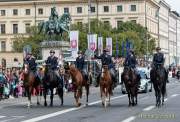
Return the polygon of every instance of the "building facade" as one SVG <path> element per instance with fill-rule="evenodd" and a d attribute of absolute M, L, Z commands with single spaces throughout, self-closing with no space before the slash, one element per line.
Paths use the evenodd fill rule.
<path fill-rule="evenodd" d="M 159 45 L 161 48 L 161 49 L 165 56 L 165 64 L 169 65 L 170 64 L 169 57 L 169 18 L 170 6 L 163 0 L 162 0 L 160 1 L 159 2 L 160 7 L 159 12 Z"/>
<path fill-rule="evenodd" d="M 171 11 L 169 15 L 169 57 L 170 65 L 172 64 L 176 64 L 177 52 L 177 17 L 175 13 Z"/>
<path fill-rule="evenodd" d="M 179 66 L 180 62 L 180 17 L 178 17 L 177 22 L 177 63 Z"/>
<path fill-rule="evenodd" d="M 47 20 L 50 14 L 51 7 L 55 5 L 59 15 L 61 15 L 65 12 L 69 12 L 72 17 L 72 23 L 77 23 L 79 24 L 88 22 L 88 0 L 56 0 L 54 5 L 51 0 L 31 0 L 25 1 L 21 0 L 8 0 L 5 2 L 0 2 L 0 51 L 11 51 L 13 50 L 12 46 L 14 41 L 15 36 L 22 35 L 27 35 L 29 27 L 38 24 L 39 22 Z M 91 0 L 90 13 L 90 20 L 97 18 L 105 23 L 110 24 L 114 27 L 118 27 L 122 21 L 132 21 L 140 24 L 147 28 L 149 32 L 154 38 L 158 39 L 158 21 L 157 12 L 159 8 L 158 2 L 154 0 Z"/>

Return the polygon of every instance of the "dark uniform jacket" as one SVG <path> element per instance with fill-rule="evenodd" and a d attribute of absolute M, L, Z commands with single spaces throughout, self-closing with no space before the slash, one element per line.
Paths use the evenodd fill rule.
<path fill-rule="evenodd" d="M 128 66 L 134 69 L 135 68 L 137 63 L 136 58 L 133 54 L 129 54 L 126 58 L 125 60 L 125 64 L 123 65 Z"/>
<path fill-rule="evenodd" d="M 96 58 L 101 59 L 102 65 L 108 65 L 108 67 L 109 69 L 114 68 L 113 62 L 111 56 L 107 54 L 103 54 L 99 56 L 96 56 Z"/>
<path fill-rule="evenodd" d="M 83 56 L 81 57 L 77 57 L 76 60 L 76 67 L 81 71 L 83 71 L 84 63 L 84 57 Z"/>
<path fill-rule="evenodd" d="M 25 59 L 25 63 L 29 65 L 29 69 L 32 71 L 36 71 L 37 62 L 36 64 L 35 59 L 36 58 L 32 57 L 30 58 Z"/>
<path fill-rule="evenodd" d="M 154 65 L 159 65 L 164 63 L 164 57 L 163 53 L 156 53 L 155 55 L 154 53 L 153 62 Z"/>
<path fill-rule="evenodd" d="M 53 70 L 57 70 L 58 62 L 58 58 L 54 56 L 54 57 L 49 56 L 46 62 L 47 65 L 50 65 L 50 68 Z"/>

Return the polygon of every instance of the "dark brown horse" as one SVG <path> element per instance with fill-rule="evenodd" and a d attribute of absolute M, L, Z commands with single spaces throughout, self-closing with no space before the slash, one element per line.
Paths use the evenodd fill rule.
<path fill-rule="evenodd" d="M 102 104 L 106 109 L 107 105 L 107 100 L 108 98 L 108 103 L 110 106 L 110 98 L 112 94 L 112 84 L 113 84 L 110 73 L 108 70 L 108 66 L 106 65 L 104 65 L 102 69 L 102 73 L 100 79 L 100 83 L 99 81 L 100 85 L 100 92 L 101 96 Z"/>
<path fill-rule="evenodd" d="M 43 82 L 44 91 L 43 93 L 45 101 L 44 102 L 44 106 L 47 106 L 46 96 L 48 92 L 49 89 L 50 91 L 50 106 L 53 106 L 53 99 L 54 95 L 53 91 L 55 87 L 57 90 L 58 95 L 61 100 L 61 106 L 62 106 L 64 101 L 63 100 L 63 84 L 60 84 L 63 83 L 63 79 L 60 79 L 62 80 L 61 83 L 60 82 L 58 79 L 58 78 L 53 70 L 52 71 L 50 65 L 46 65 L 45 68 Z"/>
<path fill-rule="evenodd" d="M 82 99 L 82 93 L 83 89 L 82 91 L 83 86 L 85 87 L 86 91 L 86 105 L 88 105 L 88 101 L 89 89 L 89 84 L 88 79 L 84 77 L 80 71 L 74 66 L 76 65 L 71 64 L 70 67 L 69 65 L 67 69 L 66 67 L 66 73 L 69 75 L 65 75 L 68 77 L 68 80 L 71 76 L 74 87 L 74 97 L 76 101 L 76 105 L 77 107 L 81 106 L 80 99 L 81 97 Z"/>
<path fill-rule="evenodd" d="M 160 104 L 164 105 L 164 98 L 166 94 L 166 82 L 168 77 L 167 77 L 168 75 L 164 71 L 162 67 L 158 67 L 157 69 L 153 68 L 150 73 L 150 77 L 153 84 L 154 90 L 155 90 L 156 102 L 156 106 L 159 107 L 162 105 Z"/>
<path fill-rule="evenodd" d="M 133 106 L 137 105 L 137 101 L 138 89 L 138 78 L 137 76 L 131 68 L 126 66 L 125 68 L 124 66 L 124 70 L 121 76 L 121 79 L 125 85 L 126 90 L 128 94 L 129 102 L 129 106 L 133 105 L 131 106 Z"/>
<path fill-rule="evenodd" d="M 40 81 L 35 75 L 35 73 L 29 70 L 29 67 L 26 63 L 24 66 L 24 71 L 22 73 L 22 78 L 23 76 L 22 80 L 24 81 L 25 92 L 26 90 L 28 97 L 28 107 L 30 107 L 32 103 L 31 102 L 31 95 L 35 87 L 36 91 L 37 99 L 37 105 L 40 105 L 39 98 L 39 89 Z"/>

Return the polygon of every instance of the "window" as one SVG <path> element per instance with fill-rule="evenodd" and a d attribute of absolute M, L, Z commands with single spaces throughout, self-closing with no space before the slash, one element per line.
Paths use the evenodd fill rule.
<path fill-rule="evenodd" d="M 123 10 L 123 9 L 122 5 L 118 5 L 117 8 L 117 12 L 122 12 Z"/>
<path fill-rule="evenodd" d="M 1 24 L 0 26 L 1 30 L 1 34 L 5 34 L 6 32 L 5 28 L 5 24 Z"/>
<path fill-rule="evenodd" d="M 69 13 L 69 8 L 64 8 L 64 13 Z"/>
<path fill-rule="evenodd" d="M 104 21 L 105 26 L 106 25 L 110 25 L 110 22 L 108 21 Z"/>
<path fill-rule="evenodd" d="M 95 13 L 96 12 L 95 7 L 91 7 L 90 10 L 91 8 L 91 13 Z"/>
<path fill-rule="evenodd" d="M 30 9 L 26 9 L 26 15 L 30 15 L 31 13 Z"/>
<path fill-rule="evenodd" d="M 13 15 L 18 15 L 18 9 L 13 9 Z"/>
<path fill-rule="evenodd" d="M 1 41 L 1 51 L 6 51 L 6 42 L 5 41 Z"/>
<path fill-rule="evenodd" d="M 123 22 L 124 21 L 117 21 L 117 28 L 121 28 L 120 27 Z"/>
<path fill-rule="evenodd" d="M 1 10 L 1 16 L 5 16 L 6 15 L 6 11 L 5 10 Z"/>
<path fill-rule="evenodd" d="M 25 26 L 25 31 L 26 33 L 30 33 L 30 23 L 26 23 Z"/>
<path fill-rule="evenodd" d="M 43 9 L 41 8 L 38 9 L 38 14 L 41 15 L 43 15 Z"/>
<path fill-rule="evenodd" d="M 13 34 L 17 34 L 18 32 L 18 24 L 13 24 Z"/>
<path fill-rule="evenodd" d="M 131 20 L 131 22 L 136 23 L 136 20 Z"/>
<path fill-rule="evenodd" d="M 77 13 L 82 13 L 82 7 L 77 7 Z"/>
<path fill-rule="evenodd" d="M 136 5 L 131 5 L 130 10 L 132 11 L 136 11 Z"/>
<path fill-rule="evenodd" d="M 82 22 L 77 22 L 77 25 L 80 27 L 82 27 L 83 23 L 82 25 Z"/>
<path fill-rule="evenodd" d="M 109 12 L 109 6 L 104 6 L 104 12 Z"/>

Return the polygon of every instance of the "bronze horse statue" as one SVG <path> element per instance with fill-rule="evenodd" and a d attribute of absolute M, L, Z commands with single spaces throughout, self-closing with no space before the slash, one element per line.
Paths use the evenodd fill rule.
<path fill-rule="evenodd" d="M 123 81 L 127 92 L 128 94 L 129 102 L 129 106 L 133 105 L 131 106 L 133 106 L 137 105 L 137 101 L 138 89 L 138 80 L 139 80 L 137 75 L 135 73 L 130 67 L 126 66 L 125 65 L 124 70 L 121 76 L 121 81 Z"/>
<path fill-rule="evenodd" d="M 150 77 L 152 84 L 153 82 L 154 91 L 155 89 L 156 102 L 156 106 L 159 107 L 162 105 L 164 105 L 164 98 L 166 94 L 166 83 L 168 79 L 168 73 L 167 75 L 165 71 L 164 73 L 162 66 L 158 66 L 157 68 L 154 67 L 150 72 Z"/>
<path fill-rule="evenodd" d="M 41 82 L 39 78 L 36 76 L 34 72 L 29 70 L 29 65 L 27 64 L 24 65 L 24 70 L 21 75 L 22 75 L 22 79 L 20 79 L 24 81 L 23 85 L 24 83 L 25 91 L 27 92 L 28 98 L 28 109 L 32 104 L 31 99 L 31 95 L 34 89 L 36 89 L 37 101 L 37 105 L 40 105 L 39 98 L 39 87 Z"/>
<path fill-rule="evenodd" d="M 105 64 L 102 68 L 102 72 L 99 83 L 100 85 L 100 92 L 101 96 L 102 104 L 106 109 L 107 105 L 107 101 L 110 106 L 110 98 L 112 94 L 112 86 L 113 84 L 110 73 L 108 70 L 108 66 L 106 65 Z M 107 100 L 108 98 L 108 102 Z"/>
<path fill-rule="evenodd" d="M 78 107 L 81 106 L 80 99 L 81 97 L 82 99 L 83 87 L 84 86 L 86 90 L 86 105 L 88 105 L 89 88 L 89 84 L 90 85 L 87 78 L 83 76 L 81 72 L 76 68 L 74 64 L 72 64 L 69 66 L 70 65 L 66 66 L 65 70 L 66 74 L 66 78 L 67 76 L 69 80 L 71 76 L 74 87 L 74 97 L 76 102 L 76 106 Z"/>

